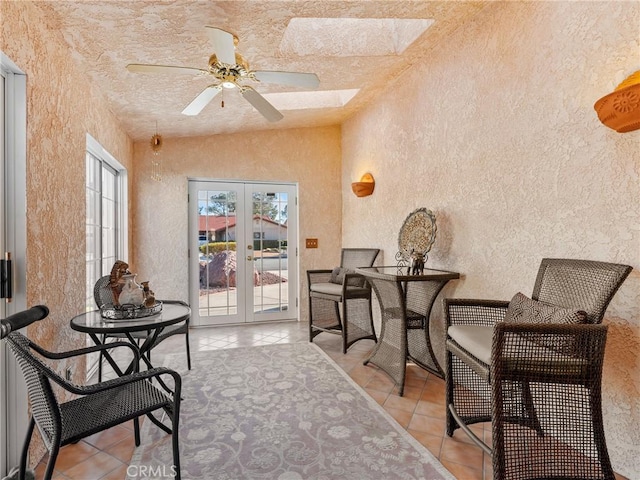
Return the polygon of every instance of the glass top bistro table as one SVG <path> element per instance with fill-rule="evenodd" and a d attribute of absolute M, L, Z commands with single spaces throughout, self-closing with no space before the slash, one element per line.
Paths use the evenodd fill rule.
<path fill-rule="evenodd" d="M 399 387 L 399 396 L 403 395 L 407 361 L 409 360 L 441 378 L 444 374 L 435 356 L 429 331 L 429 322 L 431 310 L 438 294 L 449 281 L 460 277 L 459 273 L 425 268 L 422 275 L 406 275 L 406 267 L 394 266 L 380 266 L 375 267 L 357 268 L 356 272 L 362 274 L 372 286 L 380 305 L 381 317 L 381 331 L 379 339 L 371 355 L 363 364 L 371 362 L 387 373 Z"/>
<path fill-rule="evenodd" d="M 190 307 L 180 303 L 172 303 L 164 302 L 160 312 L 150 316 L 130 319 L 112 319 L 104 318 L 99 310 L 90 311 L 76 316 L 70 320 L 70 326 L 74 330 L 88 334 L 97 346 L 103 344 L 100 338 L 103 334 L 111 335 L 116 334 L 123 334 L 136 349 L 149 369 L 153 367 L 149 359 L 148 353 L 155 344 L 158 337 L 166 327 L 187 320 L 191 313 Z M 133 361 L 123 373 L 109 353 L 105 351 L 104 356 L 118 375 L 131 373 L 135 367 Z M 136 341 L 132 334 L 134 332 L 149 332 L 141 346 Z"/>

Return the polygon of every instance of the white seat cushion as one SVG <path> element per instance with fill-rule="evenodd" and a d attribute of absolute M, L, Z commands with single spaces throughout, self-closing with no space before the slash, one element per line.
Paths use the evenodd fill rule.
<path fill-rule="evenodd" d="M 490 365 L 492 340 L 493 334 L 493 327 L 489 326 L 465 325 L 452 325 L 447 330 L 448 336 L 452 339 L 465 350 L 486 364 Z"/>
<path fill-rule="evenodd" d="M 316 293 L 333 296 L 341 298 L 342 294 L 342 284 L 328 283 L 317 283 L 311 284 L 310 289 L 311 293 Z M 353 296 L 354 297 L 361 296 L 365 296 L 368 294 L 369 290 L 366 288 L 347 286 L 347 297 Z"/>
<path fill-rule="evenodd" d="M 315 292 L 324 294 L 328 295 L 341 296 L 342 294 L 342 284 L 330 283 L 315 283 L 310 286 L 311 292 Z"/>
<path fill-rule="evenodd" d="M 558 353 L 543 346 L 522 338 L 519 342 L 524 342 L 529 348 L 523 348 L 521 352 L 528 352 L 527 356 L 505 358 L 505 368 L 517 371 L 543 372 L 549 375 L 578 375 L 583 374 L 583 369 L 589 365 L 585 360 Z M 448 336 L 452 339 L 462 348 L 487 365 L 491 363 L 491 351 L 494 327 L 488 326 L 463 325 L 454 325 L 447 328 Z"/>

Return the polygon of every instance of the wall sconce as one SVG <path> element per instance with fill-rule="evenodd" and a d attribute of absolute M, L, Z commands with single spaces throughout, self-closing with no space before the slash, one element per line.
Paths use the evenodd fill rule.
<path fill-rule="evenodd" d="M 614 91 L 598 100 L 594 106 L 600 120 L 605 125 L 621 133 L 629 132 L 635 130 L 640 129 L 640 70 L 638 70 L 618 85 Z"/>
<path fill-rule="evenodd" d="M 351 183 L 353 193 L 358 197 L 362 197 L 370 195 L 373 193 L 375 185 L 375 181 L 373 177 L 370 173 L 365 173 L 358 182 Z"/>

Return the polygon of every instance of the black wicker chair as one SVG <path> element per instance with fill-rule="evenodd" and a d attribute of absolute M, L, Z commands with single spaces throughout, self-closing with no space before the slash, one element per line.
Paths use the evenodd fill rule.
<path fill-rule="evenodd" d="M 509 480 L 552 478 L 575 479 L 615 479 L 605 442 L 601 402 L 601 379 L 607 327 L 600 324 L 609 303 L 632 269 L 628 266 L 595 261 L 562 259 L 542 259 L 531 299 L 523 308 L 518 294 L 512 301 L 445 299 L 444 307 L 447 326 L 446 349 L 446 430 L 450 437 L 459 426 L 492 457 L 494 479 Z M 492 449 L 469 430 L 469 424 L 492 421 Z"/>
<path fill-rule="evenodd" d="M 173 459 L 176 479 L 180 479 L 180 467 L 178 437 L 181 385 L 181 376 L 176 372 L 166 368 L 157 368 L 135 373 L 92 385 L 77 385 L 66 380 L 47 364 L 57 360 L 67 359 L 108 348 L 122 347 L 131 349 L 137 366 L 139 358 L 135 347 L 129 343 L 119 342 L 59 353 L 46 351 L 18 332 L 13 331 L 4 338 L 24 374 L 31 410 L 31 416 L 20 460 L 20 479 L 24 480 L 29 446 L 35 426 L 37 426 L 49 454 L 44 480 L 51 479 L 59 450 L 62 446 L 76 442 L 88 436 L 133 419 L 136 446 L 140 446 L 139 417 L 145 415 L 162 430 L 172 435 Z M 44 307 L 35 307 L 2 320 L 3 337 L 8 331 L 15 330 L 46 316 L 48 310 Z M 173 378 L 173 392 L 168 393 L 153 385 L 151 379 L 160 379 L 161 375 Z M 166 413 L 171 425 L 167 427 L 151 413 L 160 409 Z M 76 395 L 72 400 L 61 402 L 57 398 L 63 391 Z M 42 316 L 37 310 L 46 312 Z"/>
<path fill-rule="evenodd" d="M 189 318 L 183 322 L 166 327 L 158 336 L 154 344 L 146 355 L 150 362 L 151 349 L 159 344 L 166 339 L 174 335 L 181 334 L 185 335 L 187 362 L 188 369 L 191 370 L 190 342 L 189 341 Z M 107 275 L 100 278 L 94 286 L 94 299 L 98 308 L 114 306 L 114 299 L 112 291 L 109 285 L 111 277 Z M 138 343 L 143 342 L 147 339 L 149 332 L 131 332 L 130 334 Z M 98 366 L 98 381 L 102 381 L 103 351 L 101 351 Z M 102 343 L 104 343 L 110 338 L 127 338 L 124 334 L 102 335 Z M 179 304 L 189 306 L 186 302 L 175 300 L 162 300 L 162 304 Z"/>
<path fill-rule="evenodd" d="M 377 337 L 374 330 L 371 299 L 371 287 L 363 276 L 355 273 L 355 268 L 372 266 L 380 249 L 358 248 L 342 248 L 340 267 L 330 270 L 307 270 L 309 305 L 309 341 L 312 342 L 314 337 L 323 332 L 342 335 L 343 353 L 354 343 L 363 339 L 371 339 L 377 342 Z M 342 305 L 342 315 L 339 309 Z"/>

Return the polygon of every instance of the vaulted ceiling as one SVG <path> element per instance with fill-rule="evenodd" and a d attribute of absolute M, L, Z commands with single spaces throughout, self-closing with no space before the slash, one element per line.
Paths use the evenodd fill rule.
<path fill-rule="evenodd" d="M 264 0 L 230 1 L 179 0 L 169 1 L 140 0 L 120 1 L 57 1 L 38 3 L 46 14 L 50 28 L 58 31 L 69 45 L 79 66 L 102 91 L 126 132 L 136 141 L 149 139 L 157 131 L 165 136 L 200 136 L 251 130 L 336 125 L 394 86 L 395 81 L 416 62 L 423 61 L 457 29 L 462 28 L 490 1 L 332 1 L 280 1 Z M 284 119 L 269 123 L 235 89 L 222 91 L 196 116 L 184 116 L 181 111 L 214 79 L 203 75 L 132 73 L 125 68 L 130 63 L 174 65 L 207 69 L 210 55 L 215 53 L 205 26 L 219 27 L 236 35 L 239 40 L 236 49 L 248 62 L 251 70 L 267 70 L 316 73 L 321 83 L 316 90 L 258 82 L 250 85 L 283 113 Z"/>

